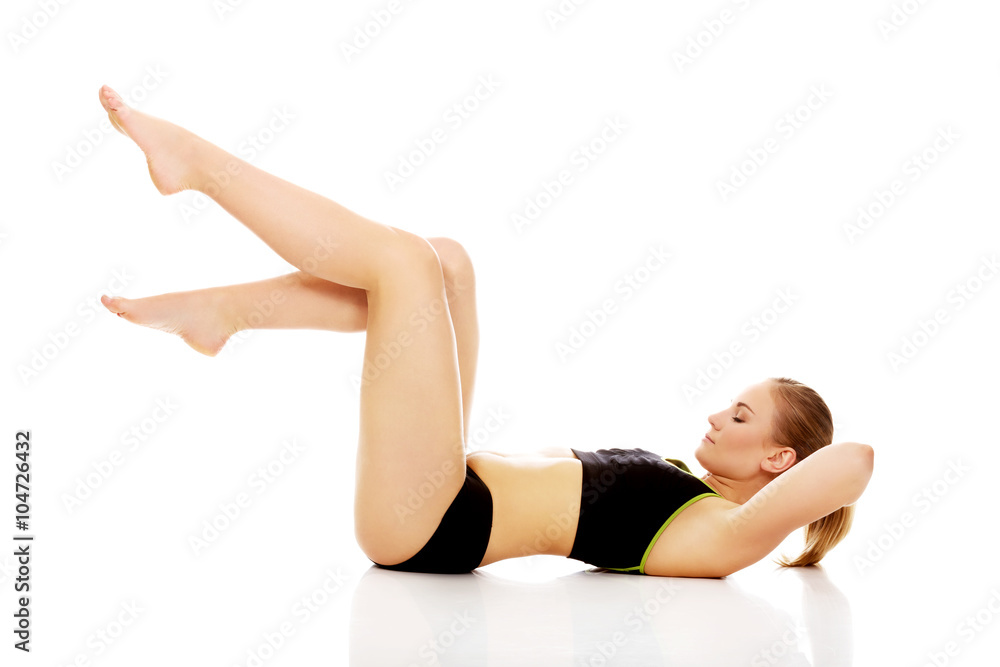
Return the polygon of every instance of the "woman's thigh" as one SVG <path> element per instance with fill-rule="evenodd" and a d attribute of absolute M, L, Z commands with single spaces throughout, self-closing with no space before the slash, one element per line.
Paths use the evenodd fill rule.
<path fill-rule="evenodd" d="M 439 259 L 427 240 L 408 234 L 407 250 L 396 255 L 380 275 L 377 285 L 368 291 L 368 315 L 360 403 L 360 425 L 356 477 L 355 523 L 358 542 L 371 559 L 388 564 L 406 560 L 420 549 L 434 531 L 464 481 L 466 473 L 461 388 L 455 338 Z"/>

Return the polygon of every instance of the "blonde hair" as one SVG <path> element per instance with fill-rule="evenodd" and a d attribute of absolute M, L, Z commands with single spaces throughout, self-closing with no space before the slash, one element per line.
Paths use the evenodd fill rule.
<path fill-rule="evenodd" d="M 779 446 L 792 448 L 796 453 L 797 461 L 801 461 L 812 453 L 831 443 L 834 429 L 832 415 L 827 405 L 817 392 L 804 384 L 788 378 L 770 378 L 772 396 L 775 401 L 776 410 L 771 426 L 771 437 Z M 780 566 L 791 567 L 806 566 L 816 564 L 849 533 L 854 517 L 854 505 L 847 505 L 809 524 L 806 528 L 804 551 L 792 561 L 782 556 L 777 562 Z"/>

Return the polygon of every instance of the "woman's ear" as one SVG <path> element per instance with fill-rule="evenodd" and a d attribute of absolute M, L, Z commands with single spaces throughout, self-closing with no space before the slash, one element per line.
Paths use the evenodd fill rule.
<path fill-rule="evenodd" d="M 794 465 L 797 461 L 797 457 L 796 452 L 791 448 L 786 447 L 777 449 L 770 455 L 761 461 L 761 469 L 768 473 L 779 474 L 785 471 Z"/>

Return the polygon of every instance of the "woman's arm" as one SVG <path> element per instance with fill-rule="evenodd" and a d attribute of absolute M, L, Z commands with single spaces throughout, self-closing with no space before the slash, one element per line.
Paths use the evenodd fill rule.
<path fill-rule="evenodd" d="M 777 477 L 745 503 L 725 512 L 719 537 L 723 546 L 724 570 L 735 572 L 756 562 L 769 554 L 793 531 L 858 500 L 869 482 L 873 468 L 873 449 L 868 445 L 850 442 L 826 445 Z"/>

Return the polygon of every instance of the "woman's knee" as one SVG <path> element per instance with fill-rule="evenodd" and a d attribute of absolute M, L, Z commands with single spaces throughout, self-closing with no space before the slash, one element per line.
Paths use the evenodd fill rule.
<path fill-rule="evenodd" d="M 396 235 L 396 240 L 385 249 L 385 253 L 383 270 L 390 273 L 394 272 L 404 277 L 412 280 L 424 275 L 441 280 L 443 269 L 435 247 L 425 238 L 402 229 L 394 228 Z"/>
<path fill-rule="evenodd" d="M 470 257 L 464 246 L 457 241 L 447 237 L 434 237 L 427 239 L 433 247 L 439 258 L 445 281 L 449 288 L 450 297 L 474 287 L 475 281 L 475 275 L 473 265 Z"/>
<path fill-rule="evenodd" d="M 413 487 L 409 493 L 398 497 L 378 497 L 368 498 L 365 493 L 358 494 L 355 501 L 355 537 L 363 552 L 373 561 L 382 564 L 395 564 L 407 559 L 419 550 L 433 534 L 453 501 L 461 491 L 465 475 L 448 474 L 431 482 L 432 474 L 422 483 Z M 454 469 L 459 467 L 445 464 L 445 468 Z"/>

